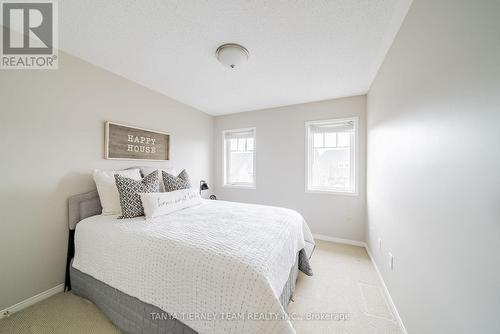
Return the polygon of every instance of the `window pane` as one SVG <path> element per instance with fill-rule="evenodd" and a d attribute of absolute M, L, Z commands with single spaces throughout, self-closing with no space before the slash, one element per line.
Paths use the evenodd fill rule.
<path fill-rule="evenodd" d="M 325 146 L 328 147 L 336 147 L 337 145 L 337 134 L 334 132 L 330 132 L 332 133 L 325 133 Z"/>
<path fill-rule="evenodd" d="M 230 150 L 232 151 L 236 151 L 237 149 L 237 139 L 233 139 L 235 138 L 229 140 L 230 144 Z"/>
<path fill-rule="evenodd" d="M 225 139 L 224 162 L 224 185 L 249 186 L 254 186 L 255 180 L 254 170 L 255 150 L 255 129 L 243 129 L 239 130 L 229 130 L 222 132 Z"/>
<path fill-rule="evenodd" d="M 246 138 L 239 138 L 238 141 L 238 151 L 245 151 L 245 148 Z"/>
<path fill-rule="evenodd" d="M 228 179 L 229 183 L 253 183 L 253 152 L 242 152 L 238 151 L 236 152 L 231 152 L 229 158 L 229 172 Z"/>
<path fill-rule="evenodd" d="M 350 147 L 351 135 L 351 133 L 347 132 L 340 132 L 342 133 L 338 133 L 338 146 L 341 147 Z"/>
<path fill-rule="evenodd" d="M 313 147 L 323 147 L 323 134 L 321 133 L 314 133 L 313 136 Z"/>
<path fill-rule="evenodd" d="M 254 147 L 254 139 L 252 138 L 247 138 L 247 151 L 253 151 Z"/>
<path fill-rule="evenodd" d="M 326 187 L 346 189 L 350 188 L 350 148 L 345 148 L 343 149 L 314 149 L 312 166 L 312 186 L 319 187 Z"/>
<path fill-rule="evenodd" d="M 355 167 L 355 143 L 358 118 L 346 118 L 344 119 L 338 119 L 308 122 L 306 126 L 309 134 L 307 138 L 307 177 L 306 181 L 308 190 L 315 191 L 355 193 L 356 168 Z"/>

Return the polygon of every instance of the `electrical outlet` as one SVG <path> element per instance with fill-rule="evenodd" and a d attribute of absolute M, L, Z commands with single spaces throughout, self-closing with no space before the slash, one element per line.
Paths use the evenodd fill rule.
<path fill-rule="evenodd" d="M 378 240 L 378 247 L 380 251 L 382 247 L 382 240 L 380 237 Z"/>
<path fill-rule="evenodd" d="M 392 254 L 393 253 L 388 253 L 389 257 L 389 265 L 391 270 L 395 269 L 394 268 L 394 258 Z"/>

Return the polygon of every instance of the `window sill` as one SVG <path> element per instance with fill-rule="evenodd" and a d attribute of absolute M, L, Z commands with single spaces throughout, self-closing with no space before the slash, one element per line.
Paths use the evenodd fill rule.
<path fill-rule="evenodd" d="M 337 195 L 353 197 L 358 197 L 360 193 L 356 192 L 348 192 L 344 191 L 328 190 L 310 189 L 306 189 L 305 193 L 316 194 L 333 195 Z"/>

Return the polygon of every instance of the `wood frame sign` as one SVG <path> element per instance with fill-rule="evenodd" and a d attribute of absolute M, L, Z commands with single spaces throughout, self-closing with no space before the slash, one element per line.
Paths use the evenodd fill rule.
<path fill-rule="evenodd" d="M 139 160 L 160 161 L 169 160 L 170 135 L 166 133 L 152 130 L 129 126 L 107 121 L 105 127 L 105 159 L 135 160 Z"/>

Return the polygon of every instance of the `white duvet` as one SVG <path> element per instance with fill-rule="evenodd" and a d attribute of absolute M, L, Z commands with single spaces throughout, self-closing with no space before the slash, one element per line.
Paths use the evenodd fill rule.
<path fill-rule="evenodd" d="M 184 323 L 200 333 L 295 333 L 289 320 L 267 321 L 262 319 L 286 318 L 279 299 L 281 293 L 296 259 L 297 252 L 305 247 L 305 241 L 313 243 L 312 235 L 302 216 L 295 211 L 281 208 L 228 202 L 203 200 L 200 205 L 182 210 L 146 222 L 143 217 L 123 220 L 108 216 L 94 216 L 81 221 L 77 226 L 75 238 L 75 253 L 73 267 L 125 293 L 177 316 Z"/>

